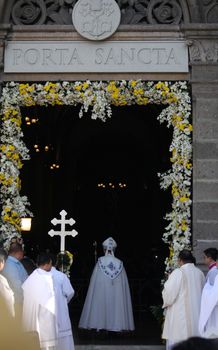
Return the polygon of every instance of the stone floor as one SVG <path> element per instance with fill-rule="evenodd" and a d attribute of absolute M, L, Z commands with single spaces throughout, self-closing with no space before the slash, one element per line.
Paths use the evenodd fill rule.
<path fill-rule="evenodd" d="M 135 332 L 130 332 L 122 333 L 102 331 L 97 332 L 95 331 L 82 330 L 78 328 L 79 314 L 77 318 L 77 316 L 74 310 L 74 317 L 72 321 L 74 339 L 76 350 L 144 350 L 164 350 L 165 348 L 162 343 L 161 336 L 161 330 L 159 325 L 149 312 L 146 311 L 134 314 L 135 324 Z"/>
<path fill-rule="evenodd" d="M 76 345 L 75 348 L 75 350 L 165 350 L 165 346 L 159 345 Z"/>

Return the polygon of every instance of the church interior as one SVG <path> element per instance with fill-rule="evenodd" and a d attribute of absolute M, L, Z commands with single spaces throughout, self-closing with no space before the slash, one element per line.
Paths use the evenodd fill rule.
<path fill-rule="evenodd" d="M 66 236 L 66 249 L 73 254 L 74 260 L 71 270 L 71 281 L 76 293 L 70 307 L 75 343 L 82 344 L 87 342 L 100 343 L 119 342 L 121 338 L 92 332 L 78 331 L 78 321 L 84 301 L 90 276 L 97 258 L 103 254 L 102 242 L 111 235 L 117 242 L 116 256 L 123 261 L 130 284 L 136 329 L 133 335 L 125 335 L 126 342 L 147 344 L 160 342 L 160 326 L 151 311 L 151 305 L 161 305 L 161 281 L 164 271 L 164 262 L 169 250 L 162 240 L 165 223 L 163 218 L 166 212 L 170 210 L 171 196 L 170 192 L 161 190 L 159 184 L 158 173 L 166 171 L 170 168 L 170 156 L 169 147 L 172 136 L 172 130 L 161 124 L 156 118 L 164 107 L 157 105 L 146 106 L 134 106 L 112 107 L 112 117 L 105 122 L 91 119 L 89 112 L 79 119 L 80 106 L 30 107 L 22 109 L 24 140 L 30 152 L 31 159 L 25 162 L 21 172 L 22 194 L 28 196 L 33 214 L 31 231 L 23 234 L 27 256 L 35 259 L 38 252 L 48 250 L 56 255 L 60 250 L 60 237 L 50 237 L 47 232 L 53 228 L 51 220 L 60 216 L 60 211 L 64 209 L 67 213 L 67 218 L 73 218 L 76 222 L 73 227 L 79 234 L 74 238 Z"/>

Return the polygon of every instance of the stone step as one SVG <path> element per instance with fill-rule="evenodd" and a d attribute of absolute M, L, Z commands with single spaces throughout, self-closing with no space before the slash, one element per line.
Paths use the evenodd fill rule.
<path fill-rule="evenodd" d="M 163 345 L 95 345 L 91 344 L 89 345 L 75 345 L 75 350 L 165 350 L 165 346 Z"/>

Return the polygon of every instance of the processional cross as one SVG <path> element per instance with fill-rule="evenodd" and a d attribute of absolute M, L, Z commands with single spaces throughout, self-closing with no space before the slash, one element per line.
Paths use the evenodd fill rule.
<path fill-rule="evenodd" d="M 68 213 L 64 210 L 63 209 L 60 213 L 61 219 L 59 220 L 55 218 L 51 220 L 51 223 L 54 225 L 60 224 L 61 226 L 61 227 L 60 231 L 56 231 L 52 229 L 47 233 L 52 237 L 53 237 L 56 235 L 60 236 L 61 240 L 60 247 L 60 252 L 62 252 L 62 254 L 65 250 L 65 238 L 66 236 L 70 236 L 75 237 L 78 233 L 76 230 L 66 231 L 66 224 L 70 225 L 70 226 L 74 225 L 75 221 L 73 218 L 71 218 L 67 220 L 65 218 L 67 214 Z"/>

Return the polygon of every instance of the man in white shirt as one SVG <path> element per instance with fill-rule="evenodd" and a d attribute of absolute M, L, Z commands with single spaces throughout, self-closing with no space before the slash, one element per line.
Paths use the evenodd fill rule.
<path fill-rule="evenodd" d="M 4 267 L 2 271 L 2 275 L 6 278 L 10 287 L 13 291 L 14 292 L 15 310 L 15 316 L 18 320 L 19 322 L 21 321 L 22 313 L 23 293 L 22 289 L 22 285 L 28 276 L 28 275 L 25 269 L 20 261 L 23 257 L 24 253 L 22 244 L 20 244 L 17 242 L 13 242 L 10 246 L 8 253 L 8 257 L 5 263 Z"/>
<path fill-rule="evenodd" d="M 102 243 L 105 254 L 105 256 L 100 257 L 97 262 L 92 275 L 85 302 L 82 312 L 79 324 L 79 328 L 113 331 L 117 332 L 134 330 L 134 324 L 131 299 L 127 276 L 122 261 L 114 257 L 114 251 L 117 245 L 113 238 L 110 237 Z"/>
<path fill-rule="evenodd" d="M 165 310 L 165 319 L 162 338 L 167 340 L 167 350 L 171 349 L 174 344 L 180 341 L 188 339 L 190 337 L 199 335 L 198 324 L 200 311 L 201 295 L 205 280 L 204 273 L 193 264 L 194 258 L 189 250 L 184 250 L 179 253 L 178 260 L 178 264 L 180 267 L 175 269 L 169 276 L 168 280 L 165 282 L 162 294 L 163 298 L 163 307 Z"/>

